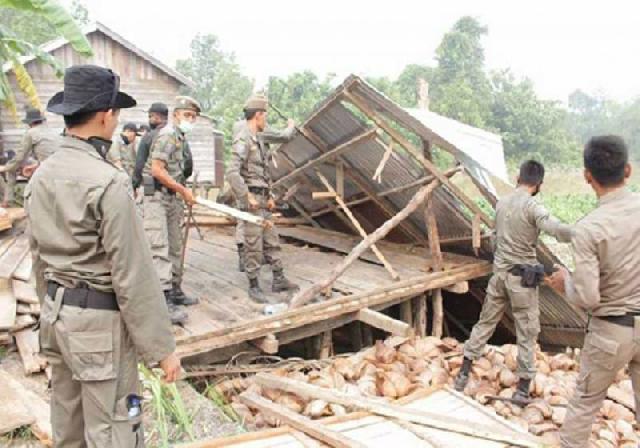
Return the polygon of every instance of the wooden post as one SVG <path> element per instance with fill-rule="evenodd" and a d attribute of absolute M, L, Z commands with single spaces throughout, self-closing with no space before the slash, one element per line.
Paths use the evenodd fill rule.
<path fill-rule="evenodd" d="M 334 355 L 332 335 L 332 331 L 330 330 L 322 333 L 321 335 L 319 355 L 318 358 L 321 359 L 326 359 Z"/>
<path fill-rule="evenodd" d="M 408 324 L 409 326 L 413 326 L 412 304 L 412 300 L 408 299 L 400 304 L 399 308 L 400 310 L 400 319 L 404 322 Z"/>
<path fill-rule="evenodd" d="M 427 294 L 423 294 L 413 299 L 413 304 L 415 312 L 414 329 L 415 333 L 417 337 L 425 337 L 427 334 Z"/>
<path fill-rule="evenodd" d="M 334 283 L 337 278 L 373 244 L 385 237 L 392 229 L 405 219 L 419 207 L 430 193 L 439 185 L 439 182 L 435 181 L 423 187 L 416 193 L 405 207 L 376 230 L 360 242 L 342 262 L 323 280 L 315 284 L 306 290 L 300 292 L 293 297 L 290 303 L 290 308 L 296 308 L 304 305 L 314 298 L 316 295 Z"/>
<path fill-rule="evenodd" d="M 443 270 L 443 258 L 440 245 L 440 241 L 438 228 L 434 210 L 434 201 L 431 194 L 427 199 L 424 214 L 424 218 L 427 229 L 431 259 L 432 261 L 431 266 L 435 272 Z M 435 289 L 432 294 L 433 321 L 432 322 L 432 335 L 438 337 L 442 337 L 443 331 L 443 301 L 441 289 Z"/>
<path fill-rule="evenodd" d="M 432 335 L 436 337 L 442 337 L 443 333 L 443 318 L 444 314 L 442 293 L 442 289 L 434 289 L 433 292 L 433 300 L 432 298 L 433 311 Z"/>
<path fill-rule="evenodd" d="M 344 162 L 340 161 L 336 165 L 336 187 L 337 195 L 343 198 L 345 197 L 344 184 Z"/>
<path fill-rule="evenodd" d="M 355 352 L 360 351 L 363 347 L 363 341 L 362 326 L 359 321 L 355 321 L 350 324 L 349 329 L 350 337 L 352 345 L 352 350 Z"/>
<path fill-rule="evenodd" d="M 363 324 L 362 327 L 362 336 L 363 344 L 366 348 L 367 347 L 373 346 L 374 343 L 372 330 L 370 326 Z"/>

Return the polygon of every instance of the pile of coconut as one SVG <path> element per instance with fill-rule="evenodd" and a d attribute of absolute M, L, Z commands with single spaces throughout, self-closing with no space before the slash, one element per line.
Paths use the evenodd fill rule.
<path fill-rule="evenodd" d="M 462 364 L 462 345 L 453 338 L 438 339 L 434 337 L 403 339 L 393 337 L 383 342 L 379 340 L 375 346 L 347 357 L 337 357 L 326 367 L 309 371 L 279 369 L 271 373 L 311 384 L 362 396 L 385 397 L 391 401 L 404 397 L 420 388 L 451 385 Z M 464 393 L 492 409 L 500 415 L 542 438 L 545 443 L 554 444 L 558 442 L 558 431 L 565 417 L 567 403 L 573 392 L 577 376 L 579 350 L 568 349 L 565 353 L 553 354 L 537 351 L 537 374 L 531 386 L 532 403 L 523 408 L 507 402 L 488 399 L 493 395 L 510 398 L 516 389 L 517 346 L 505 345 L 500 347 L 488 346 L 483 357 L 474 362 L 471 378 Z M 307 400 L 289 393 L 260 387 L 247 378 L 238 378 L 217 384 L 218 392 L 224 396 L 249 429 L 258 429 L 279 424 L 237 401 L 237 395 L 247 389 L 294 411 L 314 419 L 335 415 L 343 415 L 350 411 L 342 406 L 318 400 Z M 637 447 L 640 439 L 634 430 L 634 413 L 626 406 L 633 406 L 633 394 L 630 380 L 626 372 L 620 371 L 608 395 L 627 405 L 606 399 L 593 427 L 592 446 L 602 448 Z"/>

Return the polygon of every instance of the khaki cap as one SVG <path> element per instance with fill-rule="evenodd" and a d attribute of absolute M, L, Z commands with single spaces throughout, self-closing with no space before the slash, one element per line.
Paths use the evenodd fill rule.
<path fill-rule="evenodd" d="M 200 114 L 201 110 L 201 106 L 199 102 L 193 98 L 188 96 L 177 96 L 175 99 L 175 104 L 174 110 L 183 109 L 192 110 L 199 114 Z"/>
<path fill-rule="evenodd" d="M 246 102 L 244 106 L 244 110 L 262 110 L 266 111 L 268 107 L 268 100 L 266 96 L 262 94 L 255 94 L 250 96 Z"/>

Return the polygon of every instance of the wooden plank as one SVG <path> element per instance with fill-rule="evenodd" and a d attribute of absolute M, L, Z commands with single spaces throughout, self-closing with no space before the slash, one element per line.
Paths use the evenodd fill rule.
<path fill-rule="evenodd" d="M 9 374 L 3 370 L 0 370 L 0 389 L 5 386 L 12 391 L 12 395 L 1 392 L 0 408 L 5 404 L 12 406 L 9 409 L 20 406 L 20 402 L 26 407 L 31 417 L 31 428 L 33 433 L 41 442 L 47 446 L 52 446 L 52 430 L 50 420 L 50 405 L 34 392 L 25 387 L 18 381 Z M 4 397 L 17 397 L 18 403 Z M 4 421 L 4 413 L 0 411 L 0 422 Z"/>
<path fill-rule="evenodd" d="M 336 166 L 336 192 L 341 198 L 345 198 L 344 179 L 344 162 L 339 160 Z"/>
<path fill-rule="evenodd" d="M 299 442 L 303 445 L 303 448 L 321 448 L 321 444 L 316 441 L 310 437 L 303 433 L 298 431 L 291 431 L 291 436 L 295 438 Z"/>
<path fill-rule="evenodd" d="M 0 370 L 0 398 L 0 435 L 4 434 L 26 425 L 30 425 L 35 422 L 35 418 L 26 406 L 25 399 L 21 392 L 24 388 L 12 377 L 4 371 Z"/>
<path fill-rule="evenodd" d="M 38 299 L 35 287 L 30 283 L 14 279 L 12 281 L 13 293 L 16 299 L 21 302 L 29 304 L 39 304 L 39 299 Z"/>
<path fill-rule="evenodd" d="M 13 328 L 15 324 L 17 311 L 17 304 L 16 299 L 10 287 L 8 278 L 0 278 L 0 330 L 7 330 Z"/>
<path fill-rule="evenodd" d="M 359 99 L 352 93 L 344 90 L 343 94 L 347 100 L 359 109 L 373 121 L 377 126 L 383 130 L 395 141 L 417 160 L 426 170 L 437 178 L 444 185 L 461 201 L 474 213 L 478 214 L 486 225 L 493 227 L 493 220 L 484 213 L 474 201 L 455 185 L 430 161 L 410 142 L 404 137 L 376 112 L 367 106 L 363 101 Z M 458 151 L 456 148 L 444 141 L 440 141 L 437 145 L 444 145 L 445 149 Z"/>
<path fill-rule="evenodd" d="M 463 281 L 447 287 L 443 288 L 446 291 L 456 294 L 465 294 L 470 291 L 468 290 L 470 289 L 468 281 Z"/>
<path fill-rule="evenodd" d="M 409 324 L 392 318 L 382 313 L 366 308 L 359 311 L 357 317 L 358 320 L 371 326 L 382 330 L 396 336 L 409 337 L 413 334 L 413 330 Z"/>
<path fill-rule="evenodd" d="M 420 189 L 403 209 L 372 233 L 353 249 L 351 253 L 324 279 L 305 291 L 301 291 L 292 298 L 290 305 L 293 308 L 299 307 L 307 303 L 323 290 L 335 282 L 338 277 L 373 244 L 383 238 L 397 225 L 412 213 L 439 184 L 435 181 L 430 184 Z"/>
<path fill-rule="evenodd" d="M 332 199 L 336 197 L 336 193 L 334 192 L 326 192 L 322 191 L 324 192 L 312 192 L 312 198 L 313 200 L 317 200 Z"/>
<path fill-rule="evenodd" d="M 46 368 L 47 364 L 45 358 L 40 355 L 40 347 L 38 337 L 38 331 L 28 328 L 14 333 L 15 338 L 18 351 L 21 357 L 25 373 L 27 375 L 40 372 Z"/>
<path fill-rule="evenodd" d="M 259 338 L 271 333 L 279 333 L 317 323 L 339 318 L 367 307 L 372 308 L 380 305 L 420 294 L 427 290 L 447 286 L 462 281 L 486 276 L 491 273 L 492 267 L 488 262 L 483 261 L 475 264 L 461 266 L 446 272 L 434 273 L 380 287 L 376 289 L 333 299 L 324 303 L 312 304 L 299 309 L 293 309 L 277 315 L 250 320 L 241 324 L 186 337 L 179 341 L 178 352 L 181 357 L 203 353 L 245 341 Z M 345 323 L 350 323 L 348 318 Z"/>
<path fill-rule="evenodd" d="M 272 188 L 276 188 L 286 182 L 304 174 L 304 172 L 341 155 L 345 152 L 356 147 L 356 146 L 373 138 L 377 135 L 377 128 L 372 128 L 343 143 L 332 149 L 326 151 L 322 151 L 322 154 L 290 172 L 273 183 Z"/>
<path fill-rule="evenodd" d="M 319 423 L 313 421 L 282 406 L 272 402 L 253 393 L 244 393 L 239 396 L 241 402 L 250 407 L 257 409 L 264 414 L 269 415 L 286 424 L 334 448 L 365 448 L 365 445 L 346 437 L 338 432 L 334 431 Z"/>
<path fill-rule="evenodd" d="M 274 389 L 279 389 L 305 398 L 321 400 L 367 411 L 377 415 L 419 425 L 493 441 L 508 443 L 517 446 L 537 448 L 540 446 L 537 440 L 533 437 L 513 431 L 497 431 L 493 428 L 487 430 L 469 425 L 467 421 L 459 419 L 453 416 L 444 416 L 437 413 L 405 408 L 401 406 L 385 403 L 378 400 L 348 394 L 332 389 L 328 389 L 294 380 L 269 374 L 262 373 L 255 376 L 255 381 L 258 385 Z"/>
<path fill-rule="evenodd" d="M 32 269 L 32 261 L 33 261 L 31 256 L 25 256 L 22 260 L 13 274 L 13 278 L 24 281 L 29 281 L 31 277 Z"/>
<path fill-rule="evenodd" d="M 315 172 L 326 188 L 333 194 L 336 201 L 360 235 L 365 239 L 369 236 L 367 233 L 348 207 L 346 205 L 344 201 L 340 195 L 338 195 L 326 178 L 318 171 Z M 379 260 L 390 274 L 393 280 L 398 280 L 400 277 L 375 244 L 371 244 L 371 249 Z"/>
<path fill-rule="evenodd" d="M 25 315 L 17 315 L 14 324 L 10 329 L 12 333 L 14 333 L 24 329 L 32 326 L 36 324 L 37 319 L 30 314 Z"/>
<path fill-rule="evenodd" d="M 0 279 L 10 279 L 18 267 L 29 251 L 29 242 L 27 236 L 23 234 L 17 238 L 15 242 L 7 250 L 0 258 Z"/>

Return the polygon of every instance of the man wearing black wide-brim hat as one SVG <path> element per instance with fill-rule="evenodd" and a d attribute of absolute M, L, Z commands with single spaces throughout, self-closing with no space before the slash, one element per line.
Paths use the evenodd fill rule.
<path fill-rule="evenodd" d="M 48 103 L 48 111 L 64 116 L 66 132 L 60 139 L 55 152 L 36 172 L 27 187 L 25 201 L 31 232 L 30 239 L 39 296 L 41 300 L 40 339 L 42 349 L 52 367 L 52 388 L 51 413 L 54 447 L 141 447 L 144 442 L 139 404 L 138 355 L 148 364 L 159 362 L 168 382 L 174 381 L 180 369 L 167 309 L 142 226 L 132 198 L 131 182 L 126 174 L 104 159 L 118 121 L 120 109 L 136 106 L 135 100 L 119 90 L 119 77 L 109 69 L 83 64 L 65 71 L 64 91 L 55 95 Z"/>
<path fill-rule="evenodd" d="M 27 163 L 30 157 L 34 157 L 38 164 L 41 163 L 51 155 L 55 149 L 56 141 L 58 136 L 50 129 L 46 125 L 46 119 L 39 109 L 29 108 L 22 122 L 26 124 L 28 128 L 24 135 L 21 143 L 15 152 L 15 156 L 4 166 L 0 168 L 0 172 L 7 172 L 7 186 L 4 196 L 3 205 L 5 206 L 15 201 L 15 190 L 17 175 L 18 171 Z M 31 173 L 36 165 L 27 171 Z"/>

